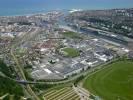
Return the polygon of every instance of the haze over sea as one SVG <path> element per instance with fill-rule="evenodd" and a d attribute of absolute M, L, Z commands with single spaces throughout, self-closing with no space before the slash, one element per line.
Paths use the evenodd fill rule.
<path fill-rule="evenodd" d="M 120 8 L 130 8 L 132 7 L 133 9 L 133 0 L 0 0 L 0 16 L 5 16 L 20 15 L 31 14 L 45 12 L 53 10 L 59 10 L 68 9 L 66 10 L 75 9 L 103 9 Z"/>

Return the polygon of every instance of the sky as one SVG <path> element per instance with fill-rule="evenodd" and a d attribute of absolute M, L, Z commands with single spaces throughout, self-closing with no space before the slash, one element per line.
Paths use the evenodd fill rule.
<path fill-rule="evenodd" d="M 115 7 L 119 8 L 123 7 L 121 8 L 125 7 L 123 8 L 127 7 L 125 8 L 129 7 L 133 7 L 133 0 L 0 0 L 0 7 L 5 8 L 11 8 L 18 7 L 22 8 L 25 7 L 29 7 L 29 8 L 34 6 L 39 7 L 58 8 L 62 9 L 63 8 L 65 9 L 74 7 L 95 9 L 109 8 L 113 8 Z"/>
<path fill-rule="evenodd" d="M 45 10 L 52 10 L 69 9 L 103 9 L 120 8 L 130 8 L 132 7 L 133 9 L 133 0 L 0 0 L 0 16 L 3 12 L 3 14 L 7 12 L 8 13 L 9 13 L 28 12 L 26 13 L 31 12 Z"/>

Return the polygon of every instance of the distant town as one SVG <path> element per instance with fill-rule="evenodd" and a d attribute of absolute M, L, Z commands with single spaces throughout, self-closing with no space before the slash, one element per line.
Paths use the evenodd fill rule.
<path fill-rule="evenodd" d="M 28 90 L 35 99 L 35 100 L 39 100 L 36 94 L 40 94 L 43 92 L 39 89 L 35 92 L 37 93 L 32 92 L 29 88 L 34 88 L 28 84 L 60 84 L 64 83 L 71 82 L 79 78 L 79 77 L 88 75 L 88 73 L 98 69 L 103 68 L 100 66 L 110 63 L 115 60 L 126 56 L 131 59 L 133 59 L 133 8 L 129 9 L 120 9 L 98 10 L 70 10 L 65 12 L 59 11 L 53 11 L 43 14 L 39 14 L 23 16 L 6 16 L 0 17 L 0 60 L 10 69 L 8 70 L 14 72 L 10 75 L 6 75 L 6 72 L 2 72 L 0 69 L 0 76 L 4 74 L 5 77 L 10 78 L 21 84 L 27 85 L 25 90 Z M 83 93 L 84 90 L 76 94 L 83 95 L 85 99 L 79 96 L 79 100 L 90 100 L 90 98 Z M 58 98 L 57 100 L 66 100 Z M 78 100 L 77 98 L 72 100 Z M 50 100 L 55 100 L 53 99 L 47 99 Z M 98 98 L 94 100 L 99 100 Z"/>

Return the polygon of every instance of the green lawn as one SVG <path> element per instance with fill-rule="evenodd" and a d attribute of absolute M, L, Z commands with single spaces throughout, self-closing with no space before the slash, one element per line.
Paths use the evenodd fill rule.
<path fill-rule="evenodd" d="M 76 57 L 80 55 L 79 51 L 77 49 L 71 48 L 65 48 L 61 50 L 64 51 L 66 54 L 66 56 L 70 57 L 74 58 L 72 57 Z"/>
<path fill-rule="evenodd" d="M 72 38 L 75 39 L 82 39 L 82 37 L 78 35 L 80 35 L 80 34 L 73 32 L 65 32 L 62 34 L 66 37 Z"/>
<path fill-rule="evenodd" d="M 89 76 L 85 81 L 83 85 L 85 89 L 86 88 L 87 89 L 94 94 L 104 99 L 105 100 L 133 100 L 133 62 L 129 61 L 121 61 L 114 63 L 107 66 L 105 67 L 108 67 L 104 69 L 95 73 L 94 74 Z"/>

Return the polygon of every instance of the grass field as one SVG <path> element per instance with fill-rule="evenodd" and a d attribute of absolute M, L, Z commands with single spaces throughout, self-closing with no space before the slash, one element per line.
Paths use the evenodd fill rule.
<path fill-rule="evenodd" d="M 66 56 L 74 58 L 72 57 L 76 57 L 80 55 L 79 51 L 77 49 L 71 48 L 63 48 L 62 51 L 64 51 L 66 54 Z"/>
<path fill-rule="evenodd" d="M 64 37 L 68 37 L 74 39 L 82 39 L 82 37 L 80 37 L 78 33 L 72 32 L 65 32 L 63 33 Z"/>
<path fill-rule="evenodd" d="M 66 86 L 65 87 L 55 88 L 48 91 L 43 95 L 43 98 L 46 98 L 43 100 L 80 100 L 79 96 L 78 96 L 72 88 L 73 87 Z"/>
<path fill-rule="evenodd" d="M 121 61 L 105 66 L 108 67 L 95 73 L 89 76 L 88 77 L 85 81 L 83 85 L 84 87 L 85 88 L 89 90 L 89 91 L 95 95 L 100 97 L 104 99 L 105 100 L 133 100 L 133 62 L 129 61 Z"/>

